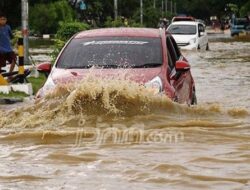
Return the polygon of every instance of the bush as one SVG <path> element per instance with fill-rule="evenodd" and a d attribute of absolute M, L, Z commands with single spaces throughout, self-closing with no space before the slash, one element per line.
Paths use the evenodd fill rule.
<path fill-rule="evenodd" d="M 63 22 L 65 23 L 60 23 L 60 26 L 56 34 L 56 38 L 60 40 L 65 41 L 67 40 L 76 33 L 84 30 L 87 30 L 91 27 L 88 24 L 79 22 L 68 22 L 70 23 Z"/>
<path fill-rule="evenodd" d="M 250 1 L 249 1 L 243 5 L 240 10 L 240 13 L 241 17 L 248 16 L 249 13 L 250 15 Z"/>
<path fill-rule="evenodd" d="M 53 62 L 54 62 L 57 56 L 58 55 L 65 44 L 73 35 L 79 32 L 84 30 L 88 30 L 90 28 L 88 24 L 84 23 L 76 22 L 63 23 L 61 22 L 59 26 L 59 28 L 57 32 L 55 37 L 56 37 L 54 41 L 55 41 L 54 49 L 51 55 Z"/>
<path fill-rule="evenodd" d="M 113 20 L 111 17 L 107 17 L 107 20 L 104 25 L 106 26 L 104 27 L 141 27 L 143 26 L 139 23 L 137 23 L 133 20 L 126 20 L 126 22 L 124 17 L 118 17 L 117 20 Z"/>
<path fill-rule="evenodd" d="M 39 34 L 44 34 L 46 33 L 51 34 L 56 33 L 57 30 L 61 21 L 68 22 L 69 22 L 73 21 L 76 17 L 76 16 L 72 9 L 65 0 L 59 0 L 61 1 L 54 2 L 47 4 L 37 4 L 33 7 L 30 8 L 30 16 L 29 14 L 30 26 L 31 30 Z"/>
<path fill-rule="evenodd" d="M 159 19 L 161 16 L 161 12 L 160 12 L 156 9 L 152 7 L 149 7 L 145 9 L 144 20 L 145 26 L 148 27 L 156 28 L 158 25 Z"/>

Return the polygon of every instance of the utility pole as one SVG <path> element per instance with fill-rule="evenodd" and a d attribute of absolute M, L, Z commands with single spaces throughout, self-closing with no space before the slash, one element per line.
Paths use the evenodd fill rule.
<path fill-rule="evenodd" d="M 140 22 L 142 26 L 143 23 L 143 0 L 140 0 Z"/>
<path fill-rule="evenodd" d="M 176 2 L 174 2 L 174 12 L 176 16 L 177 12 L 177 8 L 176 10 L 177 6 L 176 8 Z"/>
<path fill-rule="evenodd" d="M 165 11 L 167 14 L 168 8 L 168 0 L 165 0 Z"/>
<path fill-rule="evenodd" d="M 171 14 L 173 14 L 173 0 L 171 0 Z"/>
<path fill-rule="evenodd" d="M 154 0 L 153 3 L 153 8 L 156 8 L 156 0 Z"/>
<path fill-rule="evenodd" d="M 21 1 L 22 13 L 22 32 L 24 48 L 24 64 L 29 64 L 29 49 L 28 51 L 29 47 L 28 38 L 29 34 L 28 19 L 28 0 L 23 0 Z"/>
<path fill-rule="evenodd" d="M 161 2 L 161 6 L 162 16 L 163 18 L 164 8 L 164 1 L 162 0 Z"/>
<path fill-rule="evenodd" d="M 117 0 L 114 0 L 114 16 L 115 20 L 117 20 L 118 14 L 118 5 Z"/>

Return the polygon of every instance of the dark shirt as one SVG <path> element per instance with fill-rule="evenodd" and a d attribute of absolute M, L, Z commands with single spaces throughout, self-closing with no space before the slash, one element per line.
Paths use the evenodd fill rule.
<path fill-rule="evenodd" d="M 12 38 L 12 34 L 11 29 L 9 25 L 5 25 L 5 26 L 0 27 L 0 53 L 6 53 L 11 52 L 13 51 L 11 45 L 10 39 Z"/>

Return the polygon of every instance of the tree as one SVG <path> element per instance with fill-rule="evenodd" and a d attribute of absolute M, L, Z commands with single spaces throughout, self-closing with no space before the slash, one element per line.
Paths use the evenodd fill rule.
<path fill-rule="evenodd" d="M 12 28 L 20 28 L 21 26 L 21 0 L 0 0 L 0 12 L 4 12 L 7 16 L 8 20 L 8 22 Z M 59 0 L 29 0 L 28 2 L 31 7 L 35 5 L 36 4 L 44 3 L 46 4 L 57 1 Z"/>
<path fill-rule="evenodd" d="M 5 13 L 8 19 L 8 24 L 13 28 L 19 27 L 21 24 L 21 0 L 0 0 L 0 11 Z"/>
<path fill-rule="evenodd" d="M 36 4 L 32 7 L 30 9 L 30 19 L 29 17 L 30 23 L 30 29 L 33 30 L 37 33 L 43 34 L 44 33 L 56 33 L 57 30 L 61 21 L 71 21 L 75 18 L 74 14 L 72 10 L 66 1 L 62 0 L 61 1 L 57 1 L 53 3 L 45 4 Z"/>
<path fill-rule="evenodd" d="M 236 5 L 239 9 L 244 11 L 244 7 L 247 7 L 247 2 L 248 4 L 249 0 L 204 0 L 184 0 L 186 1 L 180 0 L 176 0 L 178 9 L 177 12 L 180 13 L 184 13 L 188 15 L 191 15 L 197 18 L 206 19 L 210 17 L 215 15 L 219 17 L 219 18 L 225 15 L 226 14 L 225 9 L 227 4 L 232 4 Z"/>
<path fill-rule="evenodd" d="M 43 30 L 40 32 L 55 32 L 58 27 L 58 23 L 61 20 L 58 14 L 65 18 L 69 16 L 71 19 L 72 9 L 79 17 L 80 21 L 94 21 L 99 27 L 103 27 L 108 18 L 114 19 L 114 0 L 42 0 L 29 0 L 31 18 L 31 26 L 37 30 Z M 214 15 L 221 17 L 226 14 L 225 9 L 227 4 L 231 3 L 236 5 L 239 9 L 241 16 L 245 16 L 249 10 L 249 0 L 168 0 L 168 2 L 177 2 L 177 12 L 193 16 L 197 18 L 206 19 Z M 21 0 L 0 0 L 0 11 L 6 12 L 10 25 L 14 28 L 21 26 Z M 161 7 L 162 0 L 143 0 L 144 6 L 144 25 L 150 27 L 155 27 L 155 23 L 158 21 L 162 14 Z M 139 10 L 140 10 L 140 0 L 118 0 L 118 16 L 127 18 L 129 20 L 134 20 L 139 22 L 140 18 Z M 66 8 L 66 5 L 71 5 L 71 2 L 75 2 L 78 1 L 84 1 L 87 10 L 80 10 L 76 7 L 70 7 Z M 45 14 L 36 6 L 44 4 L 41 7 Z M 172 16 L 165 12 L 164 10 L 163 16 Z M 153 8 L 154 2 L 155 1 L 156 9 Z M 38 27 L 38 23 L 42 23 L 39 25 L 44 27 Z M 56 10 L 56 14 L 52 13 Z M 73 18 L 77 18 L 74 15 Z M 52 18 L 52 21 L 48 20 Z M 46 26 L 50 24 L 50 27 Z M 51 6 L 53 4 L 53 9 Z"/>
<path fill-rule="evenodd" d="M 241 7 L 240 12 L 241 17 L 248 16 L 250 15 L 250 1 L 247 2 Z"/>

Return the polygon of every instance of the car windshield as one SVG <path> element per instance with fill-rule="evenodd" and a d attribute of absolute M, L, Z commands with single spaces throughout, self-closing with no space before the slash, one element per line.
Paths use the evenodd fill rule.
<path fill-rule="evenodd" d="M 138 68 L 153 67 L 159 67 L 162 63 L 162 57 L 161 38 L 152 38 L 130 37 L 93 37 L 95 38 L 74 39 L 69 43 L 61 55 L 58 61 L 56 66 L 59 68 L 89 68 L 93 66 L 101 67 L 106 68 L 125 68 L 134 67 Z"/>
<path fill-rule="evenodd" d="M 172 34 L 190 35 L 196 34 L 196 26 L 194 25 L 171 25 L 168 29 L 168 31 Z"/>
<path fill-rule="evenodd" d="M 249 22 L 245 19 L 236 19 L 235 24 L 236 25 L 245 25 Z"/>
<path fill-rule="evenodd" d="M 193 19 L 189 17 L 177 17 L 173 19 L 173 22 L 180 21 L 193 21 Z"/>

